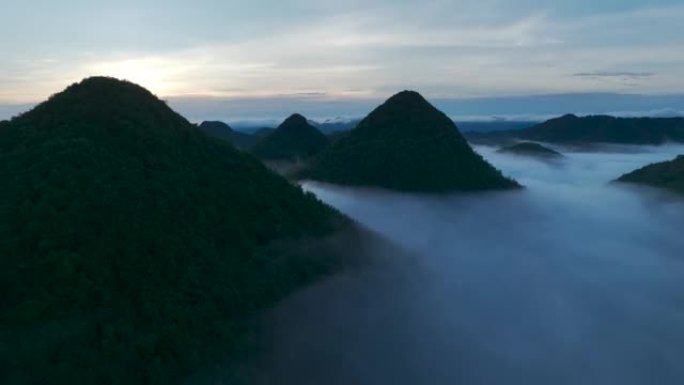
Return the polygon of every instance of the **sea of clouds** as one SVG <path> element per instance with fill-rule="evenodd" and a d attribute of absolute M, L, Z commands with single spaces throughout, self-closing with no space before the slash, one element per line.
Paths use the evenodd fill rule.
<path fill-rule="evenodd" d="M 589 151 L 566 152 L 565 160 L 547 162 L 496 153 L 494 148 L 480 147 L 476 150 L 499 168 L 528 187 L 522 191 L 442 196 L 419 195 L 306 183 L 304 188 L 404 249 L 407 255 L 383 255 L 370 267 L 341 274 L 295 294 L 263 317 L 257 377 L 262 383 L 307 384 L 684 384 L 684 236 L 684 199 L 654 189 L 611 183 L 619 175 L 650 163 L 670 159 L 684 152 L 684 146 L 642 147 L 611 146 Z"/>

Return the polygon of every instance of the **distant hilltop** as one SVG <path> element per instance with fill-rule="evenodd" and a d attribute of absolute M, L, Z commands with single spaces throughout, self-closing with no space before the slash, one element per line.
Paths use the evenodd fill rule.
<path fill-rule="evenodd" d="M 269 133 L 258 143 L 253 148 L 252 153 L 260 158 L 270 160 L 289 160 L 291 161 L 309 158 L 319 153 L 328 143 L 328 138 L 315 127 L 311 125 L 305 117 L 299 114 L 294 114 L 289 117 L 273 131 Z"/>

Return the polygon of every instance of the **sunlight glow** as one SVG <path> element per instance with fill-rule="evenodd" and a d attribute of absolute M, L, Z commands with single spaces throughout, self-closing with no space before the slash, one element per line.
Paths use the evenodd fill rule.
<path fill-rule="evenodd" d="M 142 59 L 129 59 L 125 60 L 99 63 L 94 64 L 87 69 L 90 75 L 109 76 L 130 81 L 141 85 L 149 89 L 154 93 L 158 95 L 166 95 L 175 93 L 183 86 L 175 80 L 188 71 L 190 66 L 186 63 L 179 63 L 168 59 L 158 58 L 144 58 Z"/>

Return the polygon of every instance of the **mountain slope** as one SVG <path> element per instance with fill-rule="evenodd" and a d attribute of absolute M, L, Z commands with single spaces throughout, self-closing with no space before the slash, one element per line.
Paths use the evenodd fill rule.
<path fill-rule="evenodd" d="M 242 149 L 249 149 L 255 145 L 260 139 L 258 136 L 245 133 L 234 130 L 227 124 L 219 121 L 204 121 L 197 127 L 206 134 L 213 137 L 224 140 L 231 143 L 236 147 Z"/>
<path fill-rule="evenodd" d="M 684 195 L 684 155 L 681 155 L 673 160 L 649 165 L 620 177 L 617 181 L 630 183 L 643 184 L 668 189 Z"/>
<path fill-rule="evenodd" d="M 333 268 L 341 258 L 316 241 L 351 226 L 347 220 L 309 194 L 266 169 L 260 162 L 220 141 L 208 138 L 148 91 L 136 85 L 108 78 L 91 78 L 71 86 L 30 111 L 1 126 L 0 137 L 0 269 L 0 384 L 46 383 L 178 383 L 191 372 L 223 360 L 240 343 L 244 317 L 282 297 L 292 289 Z"/>
<path fill-rule="evenodd" d="M 309 123 L 302 115 L 294 114 L 286 119 L 284 122 L 254 147 L 252 152 L 257 156 L 263 159 L 272 160 L 293 160 L 309 158 L 318 153 L 327 145 L 328 141 L 327 137 Z"/>
<path fill-rule="evenodd" d="M 620 118 L 599 115 L 595 116 L 579 117 L 572 115 L 565 115 L 526 129 L 512 130 L 488 133 L 472 133 L 467 135 L 468 139 L 478 142 L 495 140 L 518 139 L 553 143 L 576 144 L 599 143 L 610 143 L 648 145 L 658 145 L 669 141 L 676 142 L 684 142 L 684 118 Z"/>
<path fill-rule="evenodd" d="M 447 116 L 435 108 L 416 92 L 404 91 L 390 98 L 360 122 L 357 127 L 336 141 L 322 153 L 302 176 L 311 179 L 349 185 L 375 186 L 397 190 L 439 192 L 461 190 L 505 189 L 517 187 L 517 183 L 505 177 L 470 148 L 453 123 Z"/>

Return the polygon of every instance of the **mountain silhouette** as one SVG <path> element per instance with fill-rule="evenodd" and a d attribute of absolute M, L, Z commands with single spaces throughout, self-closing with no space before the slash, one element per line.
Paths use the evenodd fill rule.
<path fill-rule="evenodd" d="M 505 177 L 472 149 L 458 131 L 452 120 L 425 100 L 421 95 L 413 91 L 403 91 L 393 96 L 363 119 L 355 128 L 339 138 L 319 156 L 302 176 L 306 178 L 345 185 L 374 186 L 396 190 L 437 192 L 472 190 L 505 189 L 519 187 L 516 182 Z"/>
<path fill-rule="evenodd" d="M 518 155 L 535 157 L 546 158 L 556 158 L 563 157 L 563 155 L 557 151 L 554 150 L 535 142 L 522 142 L 509 146 L 500 148 L 497 152 Z"/>
<path fill-rule="evenodd" d="M 485 133 L 471 133 L 467 135 L 468 139 L 475 142 L 488 142 L 515 139 L 552 143 L 575 144 L 609 143 L 647 145 L 659 145 L 668 142 L 677 142 L 684 143 L 684 118 L 623 118 L 601 115 L 581 117 L 570 114 L 552 119 L 529 128 Z"/>
<path fill-rule="evenodd" d="M 260 139 L 258 136 L 234 130 L 226 123 L 218 121 L 205 121 L 198 125 L 198 128 L 206 134 L 213 137 L 232 143 L 235 147 L 247 150 L 254 146 Z"/>
<path fill-rule="evenodd" d="M 257 156 L 263 159 L 272 160 L 293 160 L 309 158 L 318 153 L 327 145 L 328 141 L 327 137 L 309 123 L 306 118 L 299 114 L 294 114 L 289 117 L 278 127 L 266 136 L 254 147 L 252 152 Z"/>
<path fill-rule="evenodd" d="M 205 135 L 148 91 L 134 84 L 110 78 L 95 77 L 73 85 L 28 112 L 1 124 L 0 142 L 0 278 L 0 383 L 179 383 L 193 371 L 221 363 L 235 353 L 244 339 L 244 319 L 255 311 L 269 305 L 302 284 L 333 270 L 343 257 L 324 245 L 327 238 L 343 230 L 354 231 L 351 222 L 301 189 L 273 173 L 252 156 Z M 344 244 L 359 245 L 355 239 Z"/>

